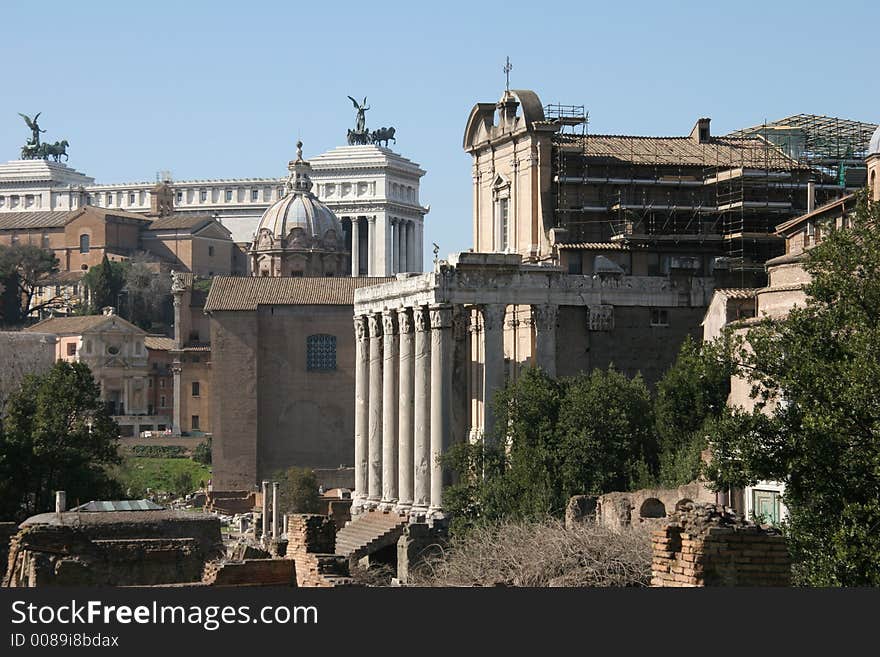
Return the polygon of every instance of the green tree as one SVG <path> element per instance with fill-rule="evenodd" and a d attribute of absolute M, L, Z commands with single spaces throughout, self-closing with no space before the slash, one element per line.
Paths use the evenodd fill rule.
<path fill-rule="evenodd" d="M 656 464 L 656 444 L 650 395 L 641 377 L 630 379 L 612 369 L 556 380 L 537 369 L 530 369 L 495 395 L 494 404 L 498 432 L 485 446 L 469 444 L 458 445 L 450 449 L 445 462 L 456 474 L 457 481 L 444 492 L 445 501 L 455 517 L 456 529 L 464 528 L 475 522 L 535 518 L 551 515 L 561 516 L 570 497 L 579 494 L 599 494 L 613 490 L 624 490 L 651 482 Z"/>
<path fill-rule="evenodd" d="M 145 329 L 150 329 L 156 321 L 170 320 L 169 315 L 173 312 L 172 299 L 170 291 L 170 276 L 166 273 L 160 271 L 156 263 L 144 254 L 138 254 L 129 262 L 124 274 L 124 289 L 127 293 L 127 311 L 124 316 L 133 323 Z"/>
<path fill-rule="evenodd" d="M 0 429 L 0 518 L 21 518 L 36 512 L 47 511 L 53 507 L 52 498 L 56 490 L 65 490 L 69 501 L 97 499 L 120 495 L 119 487 L 106 474 L 104 466 L 120 462 L 117 453 L 118 427 L 100 398 L 100 390 L 86 364 L 59 361 L 45 375 L 27 375 L 18 391 L 11 396 L 6 407 L 6 416 Z"/>
<path fill-rule="evenodd" d="M 194 486 L 193 478 L 191 473 L 185 470 L 181 470 L 174 475 L 171 485 L 172 492 L 178 496 L 181 497 L 193 492 Z"/>
<path fill-rule="evenodd" d="M 877 401 L 880 381 L 880 207 L 861 196 L 849 229 L 835 231 L 808 253 L 804 266 L 811 276 L 806 304 L 793 308 L 784 319 L 767 319 L 747 332 L 749 347 L 740 352 L 742 373 L 752 382 L 755 411 L 733 410 L 721 416 L 712 435 L 713 460 L 708 473 L 721 485 L 746 485 L 764 479 L 782 481 L 786 487 L 784 499 L 790 515 L 786 527 L 799 581 L 810 585 L 880 585 L 880 406 Z"/>
<path fill-rule="evenodd" d="M 701 454 L 707 445 L 706 424 L 718 418 L 724 411 L 730 390 L 730 377 L 735 373 L 731 336 L 727 334 L 713 342 L 697 341 L 688 336 L 681 346 L 676 360 L 658 383 L 654 408 L 660 451 L 659 482 L 665 486 L 678 486 L 695 480 L 700 473 L 702 463 Z"/>
<path fill-rule="evenodd" d="M 275 477 L 279 480 L 279 507 L 281 513 L 317 513 L 320 505 L 319 501 L 320 497 L 318 491 L 319 485 L 314 471 L 308 468 L 292 467 Z"/>
<path fill-rule="evenodd" d="M 125 263 L 111 262 L 105 254 L 99 266 L 91 268 L 83 278 L 83 284 L 89 291 L 90 306 L 91 312 L 96 313 L 100 312 L 102 308 L 109 306 L 115 307 L 119 306 L 119 295 L 124 286 L 126 267 Z"/>
<path fill-rule="evenodd" d="M 192 456 L 193 460 L 204 465 L 211 465 L 212 461 L 212 439 L 209 435 L 206 440 L 200 443 L 195 449 Z"/>
<path fill-rule="evenodd" d="M 46 277 L 58 272 L 59 261 L 52 251 L 28 244 L 15 244 L 10 246 L 0 245 L 0 280 L 4 287 L 4 302 L 0 309 L 5 324 L 13 325 L 21 322 L 29 313 L 56 306 L 63 300 L 59 297 L 54 297 L 32 307 L 31 303 L 37 288 Z"/>

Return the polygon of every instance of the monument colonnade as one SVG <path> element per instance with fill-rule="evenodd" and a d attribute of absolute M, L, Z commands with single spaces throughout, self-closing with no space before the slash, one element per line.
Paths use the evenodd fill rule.
<path fill-rule="evenodd" d="M 507 303 L 472 304 L 431 303 L 401 306 L 355 314 L 354 323 L 356 336 L 355 425 L 355 484 L 353 513 L 375 508 L 429 518 L 443 518 L 443 487 L 450 482 L 440 459 L 452 444 L 474 436 L 494 436 L 494 417 L 491 410 L 491 396 L 505 384 L 504 321 Z M 532 308 L 536 332 L 536 365 L 555 375 L 555 341 L 556 307 L 546 303 Z M 469 396 L 479 395 L 484 414 L 481 422 L 475 422 Z M 480 337 L 481 364 L 472 362 L 469 341 Z M 482 372 L 480 386 L 468 386 L 474 366 Z M 468 333 L 472 315 L 481 329 Z"/>

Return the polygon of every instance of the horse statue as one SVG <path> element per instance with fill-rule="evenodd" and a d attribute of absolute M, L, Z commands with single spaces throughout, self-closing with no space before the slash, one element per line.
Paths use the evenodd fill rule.
<path fill-rule="evenodd" d="M 359 131 L 348 129 L 347 140 L 349 145 L 365 145 L 369 143 L 370 139 L 370 133 L 365 130 L 363 131 Z"/>
<path fill-rule="evenodd" d="M 370 136 L 371 142 L 376 145 L 381 145 L 381 142 L 384 142 L 384 147 L 387 148 L 389 140 L 393 141 L 396 145 L 395 131 L 394 127 L 387 128 L 383 127 L 372 132 Z"/>
<path fill-rule="evenodd" d="M 52 144 L 42 143 L 40 150 L 40 156 L 44 159 L 48 159 L 51 155 L 55 162 L 59 162 L 62 156 L 67 160 L 69 159 L 66 149 L 69 144 L 66 139 Z"/>

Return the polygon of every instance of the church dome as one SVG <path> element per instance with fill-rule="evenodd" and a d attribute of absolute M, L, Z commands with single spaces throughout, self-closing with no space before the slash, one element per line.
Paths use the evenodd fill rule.
<path fill-rule="evenodd" d="M 870 141 L 868 152 L 868 156 L 880 154 L 880 127 L 879 125 L 872 137 Z"/>
<path fill-rule="evenodd" d="M 309 176 L 310 164 L 302 159 L 302 142 L 298 142 L 297 159 L 289 164 L 290 175 L 285 185 L 285 195 L 268 208 L 263 214 L 258 225 L 253 246 L 255 250 L 283 248 L 320 248 L 334 251 L 339 249 L 344 236 L 341 222 L 332 211 L 311 193 L 312 183 Z"/>

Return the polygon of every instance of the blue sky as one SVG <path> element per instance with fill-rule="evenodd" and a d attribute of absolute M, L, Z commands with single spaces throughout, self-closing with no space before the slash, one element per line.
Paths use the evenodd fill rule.
<path fill-rule="evenodd" d="M 307 158 L 343 143 L 355 116 L 347 96 L 368 97 L 367 127 L 396 126 L 398 151 L 426 168 L 421 201 L 431 205 L 425 237 L 427 264 L 432 241 L 441 245 L 441 255 L 471 246 L 471 164 L 460 145 L 466 119 L 473 103 L 496 101 L 504 87 L 503 62 L 511 56 L 511 87 L 535 89 L 544 103 L 584 104 L 590 113 L 590 132 L 659 135 L 686 135 L 698 116 L 711 116 L 714 134 L 801 112 L 880 122 L 880 86 L 878 82 L 880 2 L 598 2 L 259 2 L 76 2 L 3 0 L 1 54 L 4 67 L 0 121 L 0 159 L 15 159 L 28 131 L 16 112 L 41 113 L 47 139 L 69 139 L 70 165 L 102 182 L 153 180 L 157 171 L 167 169 L 178 179 L 283 175 L 300 136 Z"/>

